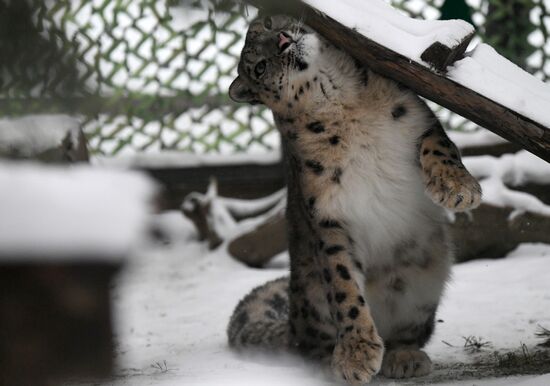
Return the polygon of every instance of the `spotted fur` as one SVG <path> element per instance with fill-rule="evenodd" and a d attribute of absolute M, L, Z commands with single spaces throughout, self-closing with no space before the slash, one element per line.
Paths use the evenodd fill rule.
<path fill-rule="evenodd" d="M 351 384 L 365 384 L 382 368 L 385 375 L 399 378 L 423 375 L 431 370 L 431 361 L 421 349 L 433 333 L 436 310 L 449 274 L 452 258 L 443 209 L 464 210 L 478 206 L 481 193 L 479 186 L 463 166 L 457 149 L 447 137 L 436 118 L 423 101 L 406 88 L 359 65 L 343 51 L 331 45 L 307 26 L 284 16 L 257 19 L 251 24 L 239 65 L 239 75 L 230 88 L 230 95 L 235 101 L 266 104 L 273 112 L 276 124 L 282 135 L 288 171 L 288 199 L 289 249 L 291 264 L 288 295 L 288 318 L 274 318 L 273 302 L 257 295 L 243 299 L 232 317 L 228 334 L 232 347 L 271 346 L 274 336 L 281 337 L 275 346 L 286 343 L 289 348 L 330 364 L 335 375 Z M 251 294 L 270 294 L 271 288 L 284 285 L 282 280 L 255 290 Z M 262 328 L 266 339 L 256 342 Z M 274 291 L 280 298 L 281 290 Z"/>

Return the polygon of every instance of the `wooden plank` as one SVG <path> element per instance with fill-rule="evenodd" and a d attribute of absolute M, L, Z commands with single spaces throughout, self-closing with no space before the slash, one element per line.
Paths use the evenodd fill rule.
<path fill-rule="evenodd" d="M 212 176 L 218 180 L 218 191 L 221 196 L 249 199 L 264 197 L 284 187 L 285 183 L 284 171 L 281 163 L 271 164 L 210 165 L 198 167 L 180 168 L 141 168 L 164 186 L 165 190 L 164 199 L 161 203 L 162 209 L 178 209 L 186 195 L 192 192 L 205 192 Z"/>
<path fill-rule="evenodd" d="M 321 34 L 335 46 L 343 48 L 365 66 L 380 74 L 397 81 L 422 96 L 437 103 L 511 141 L 519 144 L 527 150 L 547 161 L 550 162 L 550 129 L 477 93 L 426 67 L 400 54 L 386 48 L 353 30 L 342 25 L 335 20 L 319 12 L 310 6 L 299 1 L 280 1 L 275 3 L 265 0 L 246 0 L 252 5 L 269 12 L 284 13 L 302 19 Z M 448 58 L 445 62 L 450 62 L 454 58 Z"/>

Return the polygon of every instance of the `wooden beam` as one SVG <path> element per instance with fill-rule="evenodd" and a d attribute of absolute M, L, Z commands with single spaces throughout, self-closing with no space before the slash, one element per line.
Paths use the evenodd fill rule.
<path fill-rule="evenodd" d="M 147 173 L 164 187 L 164 193 L 161 204 L 162 209 L 178 209 L 186 195 L 192 192 L 205 192 L 212 177 L 216 178 L 218 185 L 218 193 L 223 196 L 244 199 L 251 199 L 266 196 L 284 187 L 285 180 L 283 164 L 279 163 L 260 165 L 254 163 L 231 165 L 211 165 L 199 167 L 156 168 L 150 167 L 139 167 L 138 169 Z"/>
<path fill-rule="evenodd" d="M 439 104 L 512 142 L 517 143 L 527 150 L 550 163 L 550 129 L 486 97 L 447 78 L 440 69 L 447 66 L 461 56 L 460 50 L 466 48 L 464 44 L 455 48 L 431 47 L 422 55 L 431 61 L 435 68 L 439 68 L 439 72 L 430 69 L 375 42 L 318 11 L 312 7 L 299 1 L 283 1 L 273 2 L 265 0 L 246 0 L 249 4 L 269 12 L 284 13 L 302 19 L 334 45 L 344 49 L 365 66 L 382 75 L 399 82 L 420 95 Z M 447 51 L 447 58 L 443 57 Z"/>

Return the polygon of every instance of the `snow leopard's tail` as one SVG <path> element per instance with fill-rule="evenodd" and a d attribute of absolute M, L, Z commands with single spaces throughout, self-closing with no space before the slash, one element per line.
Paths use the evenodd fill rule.
<path fill-rule="evenodd" d="M 237 349 L 254 347 L 258 348 L 281 349 L 287 348 L 289 343 L 289 300 L 288 295 L 289 277 L 284 277 L 269 282 L 254 289 L 239 302 L 231 317 L 227 331 L 230 346 Z"/>

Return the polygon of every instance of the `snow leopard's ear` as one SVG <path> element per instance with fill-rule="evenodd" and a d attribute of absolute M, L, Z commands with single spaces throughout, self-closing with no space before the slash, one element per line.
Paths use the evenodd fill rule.
<path fill-rule="evenodd" d="M 242 103 L 256 104 L 261 103 L 258 96 L 239 75 L 232 83 L 229 89 L 229 95 L 231 99 L 237 102 Z"/>

